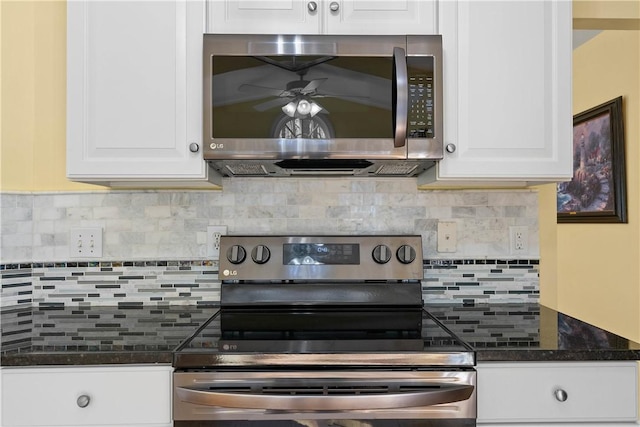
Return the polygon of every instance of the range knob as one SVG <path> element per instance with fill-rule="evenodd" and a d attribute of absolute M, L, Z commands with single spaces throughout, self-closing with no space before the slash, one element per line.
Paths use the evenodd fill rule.
<path fill-rule="evenodd" d="M 233 245 L 228 249 L 226 254 L 228 261 L 234 264 L 240 264 L 245 260 L 246 256 L 246 250 L 242 246 L 238 245 Z"/>
<path fill-rule="evenodd" d="M 408 264 L 412 263 L 415 259 L 416 255 L 415 249 L 408 245 L 402 245 L 398 249 L 396 254 L 398 261 L 404 264 Z"/>
<path fill-rule="evenodd" d="M 267 246 L 263 245 L 259 245 L 254 247 L 252 251 L 251 256 L 254 262 L 258 264 L 265 264 L 270 258 L 270 251 Z"/>
<path fill-rule="evenodd" d="M 379 264 L 384 264 L 388 262 L 391 258 L 392 252 L 388 246 L 384 245 L 378 245 L 373 249 L 372 256 L 374 261 Z"/>

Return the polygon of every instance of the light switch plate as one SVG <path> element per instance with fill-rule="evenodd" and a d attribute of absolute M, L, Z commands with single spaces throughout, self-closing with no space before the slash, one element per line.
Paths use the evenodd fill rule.
<path fill-rule="evenodd" d="M 449 253 L 456 252 L 457 248 L 457 224 L 454 222 L 438 222 L 437 241 L 437 252 L 445 252 Z"/>
<path fill-rule="evenodd" d="M 98 227 L 86 227 L 84 228 L 72 228 L 70 232 L 70 239 L 69 248 L 70 256 L 76 258 L 98 258 L 102 257 L 103 248 L 102 235 L 102 228 Z"/>

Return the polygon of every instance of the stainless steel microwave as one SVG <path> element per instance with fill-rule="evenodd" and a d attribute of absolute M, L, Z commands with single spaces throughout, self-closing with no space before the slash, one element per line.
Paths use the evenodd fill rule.
<path fill-rule="evenodd" d="M 346 176 L 416 176 L 432 166 L 443 154 L 442 44 L 440 35 L 417 36 L 307 35 L 231 35 L 205 34 L 204 39 L 203 122 L 204 159 L 223 176 L 298 176 L 323 175 Z"/>

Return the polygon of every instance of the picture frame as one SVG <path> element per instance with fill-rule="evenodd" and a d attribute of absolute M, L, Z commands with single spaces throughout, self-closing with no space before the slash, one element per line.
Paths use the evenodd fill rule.
<path fill-rule="evenodd" d="M 623 98 L 621 96 L 573 116 L 573 176 L 572 181 L 557 183 L 557 223 L 627 223 L 626 184 L 624 130 L 622 111 Z"/>

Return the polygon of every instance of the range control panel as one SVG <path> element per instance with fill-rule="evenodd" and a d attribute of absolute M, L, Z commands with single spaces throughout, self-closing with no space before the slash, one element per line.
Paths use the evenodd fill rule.
<path fill-rule="evenodd" d="M 397 281 L 406 280 L 419 280 L 423 278 L 422 255 L 422 243 L 420 235 L 346 236 L 239 236 L 227 235 L 221 237 L 219 275 L 221 280 L 280 281 L 295 280 L 324 280 L 328 281 L 345 280 Z"/>

